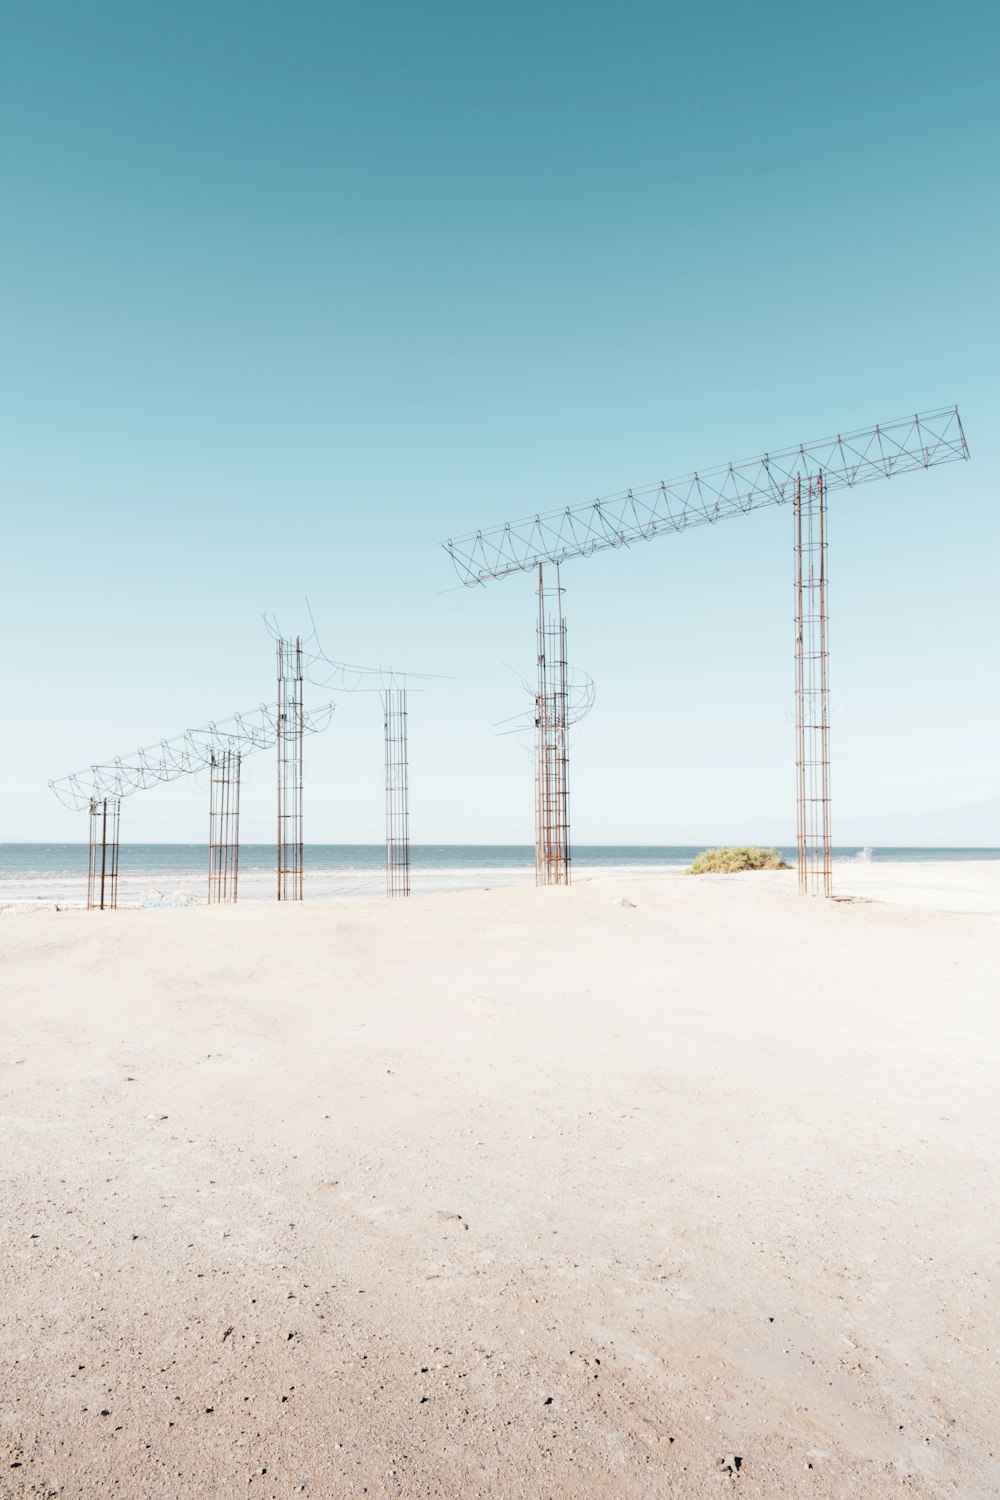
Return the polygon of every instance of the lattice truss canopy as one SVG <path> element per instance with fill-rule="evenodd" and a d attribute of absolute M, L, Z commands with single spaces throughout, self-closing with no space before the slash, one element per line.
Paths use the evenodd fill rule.
<path fill-rule="evenodd" d="M 69 776 L 49 782 L 50 788 L 64 805 L 75 811 L 86 811 L 93 801 L 108 798 L 124 798 L 138 791 L 210 768 L 213 757 L 220 758 L 226 751 L 237 752 L 243 757 L 273 748 L 278 741 L 278 705 L 261 705 L 257 709 L 180 735 Z M 330 723 L 336 705 L 329 703 L 314 711 L 303 713 L 303 728 L 306 733 L 321 733 Z"/>
<path fill-rule="evenodd" d="M 773 504 L 791 504 L 797 480 L 823 475 L 826 493 L 969 457 L 957 407 L 949 407 L 690 475 L 680 480 L 650 484 L 597 500 L 470 534 L 444 543 L 464 584 L 472 585 L 533 568 L 546 561 L 555 563 L 706 524 Z"/>

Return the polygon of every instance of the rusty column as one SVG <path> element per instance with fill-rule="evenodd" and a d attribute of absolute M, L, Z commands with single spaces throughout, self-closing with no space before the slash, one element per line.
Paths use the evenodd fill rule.
<path fill-rule="evenodd" d="M 87 909 L 116 909 L 120 838 L 120 798 L 91 799 L 89 810 L 89 835 Z"/>
<path fill-rule="evenodd" d="M 277 854 L 277 900 L 301 900 L 303 896 L 303 741 L 304 729 L 302 649 L 300 638 L 293 642 L 280 638 L 277 643 L 278 704 L 277 709 L 277 804 L 278 823 Z"/>
<path fill-rule="evenodd" d="M 409 802 L 408 797 L 407 690 L 405 686 L 384 688 L 382 694 L 385 722 L 386 855 L 387 897 L 410 895 Z"/>
<path fill-rule="evenodd" d="M 796 611 L 796 690 L 797 842 L 798 885 L 801 894 L 832 896 L 832 862 L 829 775 L 828 607 L 826 565 L 827 542 L 825 481 L 822 473 L 815 477 L 796 479 L 794 510 Z"/>
<path fill-rule="evenodd" d="M 568 719 L 568 692 L 566 646 L 566 622 L 562 612 L 559 567 L 555 564 L 555 587 L 546 589 L 543 565 L 538 565 L 537 682 L 535 706 L 536 753 L 535 803 L 536 825 L 536 885 L 570 884 L 567 723 Z"/>
<path fill-rule="evenodd" d="M 241 756 L 239 751 L 228 749 L 212 754 L 210 764 L 210 817 L 208 896 L 209 904 L 237 902 L 238 892 L 239 820 Z"/>

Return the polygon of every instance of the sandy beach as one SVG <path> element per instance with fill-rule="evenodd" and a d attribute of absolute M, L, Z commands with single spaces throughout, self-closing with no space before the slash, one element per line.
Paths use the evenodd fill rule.
<path fill-rule="evenodd" d="M 834 903 L 797 898 L 790 875 L 693 879 L 636 873 L 588 879 L 567 890 L 505 889 L 379 901 L 100 913 L 7 910 L 2 927 L 3 1349 L 0 1497 L 388 1496 L 507 1500 L 684 1496 L 995 1497 L 999 1491 L 996 1267 L 999 870 L 995 865 L 852 870 Z"/>

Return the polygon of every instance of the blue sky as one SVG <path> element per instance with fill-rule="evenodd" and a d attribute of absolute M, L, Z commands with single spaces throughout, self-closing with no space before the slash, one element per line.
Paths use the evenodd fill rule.
<path fill-rule="evenodd" d="M 974 461 L 869 487 L 831 502 L 831 618 L 835 814 L 932 811 L 997 796 L 997 216 L 996 6 L 983 4 L 703 5 L 200 5 L 169 5 L 8 6 L 0 50 L 3 158 L 1 472 L 6 524 L 2 689 L 11 725 L 0 750 L 8 797 L 2 838 L 79 838 L 85 830 L 50 797 L 47 778 L 273 697 L 271 645 L 259 617 L 271 609 L 294 631 L 309 595 L 330 655 L 446 674 L 412 708 L 413 836 L 420 841 L 531 840 L 531 759 L 492 726 L 521 706 L 515 671 L 532 670 L 533 608 L 529 578 L 461 592 L 438 541 L 479 526 L 957 400 Z M 791 518 L 775 511 L 565 568 L 571 655 L 597 679 L 598 701 L 573 750 L 573 833 L 584 843 L 778 836 L 793 814 Z M 332 730 L 309 747 L 308 838 L 375 842 L 382 836 L 381 726 L 376 698 L 344 700 Z M 202 838 L 205 792 L 192 784 L 133 799 L 126 838 Z M 272 836 L 272 766 L 259 760 L 247 782 L 245 837 Z"/>

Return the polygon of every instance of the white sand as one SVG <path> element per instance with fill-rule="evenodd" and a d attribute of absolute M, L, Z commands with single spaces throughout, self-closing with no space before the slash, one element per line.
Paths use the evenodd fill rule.
<path fill-rule="evenodd" d="M 5 1284 L 0 1497 L 387 1496 L 514 1500 L 684 1496 L 998 1496 L 997 1216 L 997 919 L 880 904 L 800 900 L 785 876 L 705 880 L 638 877 L 593 880 L 567 891 L 519 889 L 380 902 L 102 913 L 5 912 L 2 919 Z M 852 893 L 870 896 L 877 866 L 852 877 Z"/>
<path fill-rule="evenodd" d="M 1000 916 L 1000 861 L 885 863 L 876 860 L 866 865 L 847 863 L 834 867 L 834 892 L 913 906 L 932 911 Z"/>

